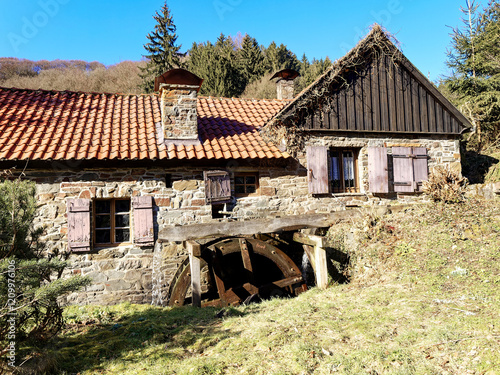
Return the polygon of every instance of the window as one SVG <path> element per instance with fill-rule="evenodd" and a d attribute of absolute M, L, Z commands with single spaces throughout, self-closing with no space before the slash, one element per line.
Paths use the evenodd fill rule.
<path fill-rule="evenodd" d="M 94 243 L 98 245 L 111 244 L 118 244 L 130 241 L 130 199 L 109 199 L 105 200 L 94 200 Z"/>
<path fill-rule="evenodd" d="M 329 154 L 329 173 L 330 189 L 332 193 L 352 193 L 359 192 L 359 186 L 357 180 L 357 157 L 358 151 L 354 149 L 330 149 Z"/>
<path fill-rule="evenodd" d="M 235 196 L 245 196 L 256 193 L 258 188 L 258 175 L 255 173 L 236 173 L 234 177 Z"/>

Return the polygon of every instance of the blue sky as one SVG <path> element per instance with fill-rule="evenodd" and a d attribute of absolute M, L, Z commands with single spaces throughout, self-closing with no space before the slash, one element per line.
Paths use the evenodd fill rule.
<path fill-rule="evenodd" d="M 400 41 L 403 52 L 423 73 L 434 81 L 448 72 L 445 64 L 446 51 L 450 44 L 450 26 L 461 26 L 459 7 L 465 5 L 465 0 L 387 0 L 379 1 L 357 0 L 285 0 L 169 0 L 168 4 L 177 27 L 178 41 L 182 46 L 182 51 L 189 49 L 193 42 L 215 41 L 221 32 L 227 35 L 248 34 L 256 38 L 259 43 L 267 46 L 272 40 L 286 45 L 300 58 L 304 52 L 309 59 L 329 57 L 333 60 L 339 58 L 369 31 L 369 26 L 375 22 L 381 24 Z M 164 5 L 162 0 L 0 0 L 0 56 L 25 58 L 34 60 L 75 59 L 90 61 L 99 61 L 107 65 L 126 60 L 141 60 L 147 33 L 153 30 L 155 22 L 151 16 Z M 479 3 L 485 5 L 485 0 Z"/>

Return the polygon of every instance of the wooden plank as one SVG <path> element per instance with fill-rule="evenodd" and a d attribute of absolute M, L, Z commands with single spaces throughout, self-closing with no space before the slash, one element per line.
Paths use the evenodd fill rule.
<path fill-rule="evenodd" d="M 443 128 L 444 132 L 450 132 L 451 130 L 451 119 L 450 114 L 445 108 L 444 113 L 443 120 L 444 124 Z"/>
<path fill-rule="evenodd" d="M 150 196 L 138 196 L 132 198 L 132 202 L 134 219 L 134 244 L 141 246 L 154 246 L 154 232 L 153 209 L 153 198 Z"/>
<path fill-rule="evenodd" d="M 315 246 L 314 249 L 315 266 L 316 266 L 315 272 L 316 280 L 316 286 L 321 289 L 326 289 L 328 285 L 328 273 L 327 264 L 326 249 L 319 246 Z"/>
<path fill-rule="evenodd" d="M 190 263 L 191 282 L 192 296 L 192 305 L 196 307 L 201 307 L 201 266 L 201 261 L 199 257 L 192 254 L 189 255 Z"/>
<path fill-rule="evenodd" d="M 413 164 L 412 159 L 410 156 L 412 151 L 412 147 L 392 147 L 393 161 L 394 187 L 394 192 L 414 192 L 413 180 L 414 182 Z"/>
<path fill-rule="evenodd" d="M 440 133 L 444 133 L 443 111 L 443 107 L 438 103 L 437 102 L 436 109 L 436 132 Z"/>
<path fill-rule="evenodd" d="M 412 110 L 412 126 L 413 124 L 411 131 L 414 132 L 419 132 L 421 131 L 420 127 L 421 121 L 420 113 L 419 94 L 419 84 L 413 79 L 411 83 L 411 88 Z"/>
<path fill-rule="evenodd" d="M 369 185 L 369 191 L 373 193 L 389 193 L 388 168 L 388 164 L 387 149 L 383 147 L 368 147 L 368 163 Z"/>
<path fill-rule="evenodd" d="M 389 104 L 389 98 L 387 86 L 387 67 L 385 62 L 383 60 L 379 66 L 379 83 L 380 103 L 381 125 L 381 130 L 390 131 Z"/>
<path fill-rule="evenodd" d="M 370 94 L 372 101 L 372 124 L 371 129 L 375 131 L 381 131 L 380 120 L 380 90 L 378 81 L 379 79 L 378 68 L 378 64 L 376 60 L 371 64 L 371 90 Z"/>
<path fill-rule="evenodd" d="M 90 251 L 91 228 L 90 221 L 90 199 L 68 199 L 67 204 L 68 235 L 68 244 L 69 250 L 74 252 L 85 251 Z"/>
<path fill-rule="evenodd" d="M 321 236 L 314 235 L 310 235 L 300 232 L 295 232 L 293 236 L 293 240 L 300 243 L 311 246 L 316 246 L 325 247 L 326 243 L 326 238 Z"/>
<path fill-rule="evenodd" d="M 403 89 L 404 111 L 404 130 L 402 130 L 406 132 L 410 132 L 413 128 L 412 104 L 411 89 L 411 79 L 407 71 L 402 68 L 403 80 L 402 85 L 403 83 Z"/>
<path fill-rule="evenodd" d="M 329 129 L 334 130 L 335 130 L 339 129 L 339 125 L 338 104 L 338 93 L 334 93 L 332 96 L 331 103 L 331 108 L 329 114 L 330 120 L 329 125 Z"/>
<path fill-rule="evenodd" d="M 308 181 L 308 186 L 310 194 L 325 194 L 329 193 L 328 163 L 327 154 L 327 148 L 324 146 L 308 146 L 306 149 L 307 159 Z"/>
<path fill-rule="evenodd" d="M 361 217 L 362 213 L 358 210 L 347 210 L 324 214 L 309 214 L 243 221 L 223 222 L 177 226 L 164 226 L 159 232 L 159 242 L 184 241 L 209 237 L 226 236 L 251 235 L 261 233 L 271 233 L 283 230 L 294 230 L 311 227 L 321 228 L 328 227 L 339 220 L 342 220 L 350 218 Z"/>
<path fill-rule="evenodd" d="M 388 109 L 388 115 L 389 127 L 390 131 L 398 131 L 397 117 L 397 113 L 396 94 L 395 88 L 396 84 L 396 73 L 394 68 L 394 64 L 387 55 L 385 59 L 387 75 L 387 87 Z"/>
<path fill-rule="evenodd" d="M 427 149 L 424 147 L 418 147 L 412 149 L 412 154 L 416 156 L 413 160 L 413 169 L 415 186 L 414 187 L 415 191 L 422 191 L 422 181 L 428 180 L 428 166 Z"/>
<path fill-rule="evenodd" d="M 200 257 L 201 255 L 201 245 L 195 241 L 191 240 L 189 240 L 185 242 L 184 247 L 186 248 L 190 255 L 192 255 L 196 257 Z"/>
<path fill-rule="evenodd" d="M 354 89 L 355 95 L 354 99 L 355 103 L 356 128 L 363 132 L 364 128 L 364 102 L 363 81 L 363 77 L 360 75 L 358 75 L 355 80 L 355 85 Z"/>
<path fill-rule="evenodd" d="M 362 77 L 363 86 L 362 84 L 362 95 L 363 119 L 363 128 L 365 131 L 372 130 L 373 124 L 372 104 L 371 89 L 371 68 L 369 67 L 366 75 Z"/>
<path fill-rule="evenodd" d="M 395 69 L 395 84 L 396 100 L 397 122 L 397 131 L 405 131 L 405 108 L 403 86 L 403 72 L 399 64 Z"/>
<path fill-rule="evenodd" d="M 434 99 L 431 95 L 427 95 L 427 99 L 428 119 L 428 131 L 431 132 L 436 132 L 436 123 L 435 106 L 436 104 Z"/>
<path fill-rule="evenodd" d="M 243 265 L 246 273 L 247 281 L 248 279 L 252 285 L 254 282 L 254 277 L 252 264 L 249 250 L 247 241 L 243 238 L 240 238 L 239 241 L 240 248 L 240 252 L 242 257 Z"/>
<path fill-rule="evenodd" d="M 427 105 L 427 98 L 428 94 L 423 86 L 419 86 L 419 93 L 420 99 L 419 97 L 420 109 L 421 124 L 420 131 L 423 132 L 428 132 L 429 130 L 428 118 Z"/>
<path fill-rule="evenodd" d="M 349 85 L 346 90 L 347 120 L 347 128 L 351 130 L 358 130 L 356 122 L 356 118 L 355 97 L 355 81 L 349 78 Z"/>
<path fill-rule="evenodd" d="M 348 129 L 347 118 L 347 109 L 346 94 L 344 89 L 339 92 L 338 99 L 339 123 L 339 129 L 342 130 L 346 130 Z"/>

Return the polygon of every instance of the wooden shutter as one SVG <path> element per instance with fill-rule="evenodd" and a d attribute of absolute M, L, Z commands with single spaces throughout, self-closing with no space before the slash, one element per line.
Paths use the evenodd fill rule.
<path fill-rule="evenodd" d="M 369 186 L 369 191 L 373 193 L 389 193 L 388 171 L 388 167 L 387 148 L 383 147 L 368 147 L 368 164 Z"/>
<path fill-rule="evenodd" d="M 306 150 L 307 156 L 308 184 L 310 194 L 329 194 L 328 162 L 327 148 L 324 146 L 308 146 Z"/>
<path fill-rule="evenodd" d="M 153 210 L 153 200 L 151 196 L 139 196 L 132 198 L 134 227 L 134 243 L 140 246 L 153 246 L 154 244 Z"/>
<path fill-rule="evenodd" d="M 86 251 L 90 251 L 91 234 L 90 217 L 90 199 L 68 199 L 67 205 L 68 229 L 68 242 L 69 250 L 75 252 Z"/>
<path fill-rule="evenodd" d="M 224 203 L 230 201 L 231 197 L 230 177 L 228 171 L 204 171 L 205 192 L 206 202 L 208 204 L 220 203 Z"/>
<path fill-rule="evenodd" d="M 413 165 L 413 161 L 411 157 L 412 153 L 412 147 L 392 147 L 393 161 L 394 185 L 394 192 L 414 192 L 414 188 Z"/>
<path fill-rule="evenodd" d="M 427 161 L 427 150 L 424 148 L 398 147 L 392 147 L 393 157 L 394 183 L 394 192 L 413 192 L 421 190 L 421 184 L 423 180 L 427 180 L 428 176 Z"/>
<path fill-rule="evenodd" d="M 413 167 L 414 171 L 415 191 L 422 191 L 422 181 L 428 180 L 428 166 L 427 149 L 423 147 L 419 148 L 413 148 Z"/>

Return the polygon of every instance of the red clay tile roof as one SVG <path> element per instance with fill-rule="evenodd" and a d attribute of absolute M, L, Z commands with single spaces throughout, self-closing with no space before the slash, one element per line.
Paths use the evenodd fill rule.
<path fill-rule="evenodd" d="M 287 158 L 289 154 L 279 151 L 275 145 L 263 141 L 257 130 L 284 107 L 285 102 L 276 100 L 260 100 L 199 97 L 197 106 L 199 135 L 202 144 L 195 146 L 160 144 L 157 139 L 157 125 L 161 124 L 160 100 L 157 95 L 131 95 L 35 90 L 0 88 L 0 160 L 66 160 L 70 159 L 125 160 L 208 159 Z"/>

